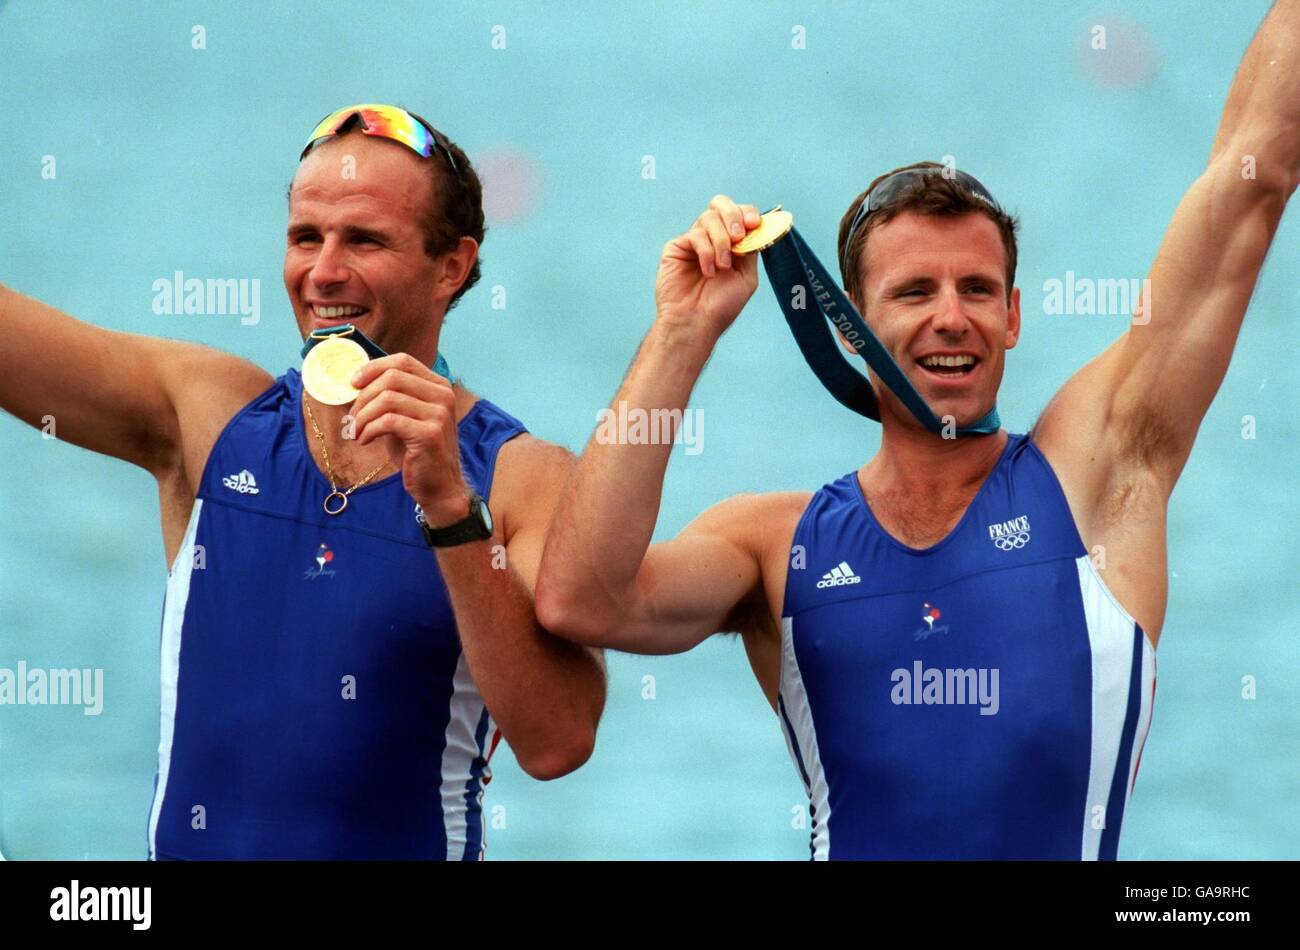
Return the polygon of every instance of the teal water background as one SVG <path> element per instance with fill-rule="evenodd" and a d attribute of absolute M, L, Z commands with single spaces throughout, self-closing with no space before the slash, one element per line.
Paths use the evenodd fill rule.
<path fill-rule="evenodd" d="M 927 3 L 564 3 L 97 3 L 18 1 L 0 4 L 0 282 L 101 326 L 205 343 L 243 356 L 277 374 L 296 362 L 298 340 L 280 278 L 287 185 L 306 131 L 331 108 L 355 101 L 398 101 L 431 118 L 483 166 L 491 209 L 482 280 L 450 318 L 442 348 L 468 384 L 525 420 L 537 435 L 580 449 L 651 320 L 657 253 L 719 191 L 765 207 L 782 201 L 823 261 L 833 261 L 835 227 L 849 200 L 883 169 L 950 154 L 1023 219 L 1019 273 L 1026 322 L 999 400 L 1005 426 L 1023 432 L 1070 374 L 1124 331 L 1124 316 L 1047 316 L 1041 304 L 1047 279 L 1144 277 L 1179 198 L 1203 166 L 1232 74 L 1268 3 Z M 1169 598 L 1153 723 L 1120 847 L 1121 858 L 1300 858 L 1300 493 L 1296 493 L 1300 222 L 1291 211 L 1278 233 L 1231 364 L 1170 507 Z M 40 435 L 0 414 L 0 666 L 103 668 L 104 713 L 90 718 L 74 707 L 0 706 L 0 847 L 8 858 L 142 858 L 158 741 L 158 632 L 165 576 L 155 486 L 144 472 Z M 594 757 L 580 772 L 547 785 L 526 778 L 503 748 L 487 796 L 490 858 L 806 858 L 802 787 L 738 641 L 716 638 L 685 656 L 611 656 L 609 704 Z M 804 367 L 765 283 L 708 365 L 693 402 L 705 419 L 703 453 L 673 452 L 657 537 L 669 537 L 706 506 L 738 492 L 817 487 L 862 463 L 877 447 L 879 431 L 833 403 Z M 261 318 L 154 315 L 152 282 L 175 273 L 261 280 Z M 1088 48 L 1094 25 L 1108 27 L 1108 56 Z M 492 285 L 506 288 L 506 309 L 490 307 Z M 1256 677 L 1257 699 L 1242 699 L 1244 676 Z M 41 177 L 45 155 L 56 157 L 57 178 Z M 1256 418 L 1257 438 L 1241 438 L 1245 415 Z M 206 49 L 193 49 L 194 26 L 204 27 Z"/>

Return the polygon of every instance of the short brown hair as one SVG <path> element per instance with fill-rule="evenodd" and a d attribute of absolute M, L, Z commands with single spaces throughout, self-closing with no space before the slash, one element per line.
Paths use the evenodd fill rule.
<path fill-rule="evenodd" d="M 482 201 L 482 184 L 467 156 L 458 146 L 444 135 L 443 139 L 458 171 L 453 171 L 445 156 L 434 155 L 429 163 L 433 200 L 421 222 L 424 233 L 424 250 L 431 259 L 454 249 L 462 236 L 472 237 L 481 248 L 486 230 Z M 451 310 L 459 300 L 481 277 L 481 259 L 477 257 L 463 284 L 448 302 L 447 311 Z M 412 112 L 412 116 L 429 126 L 428 120 Z"/>
<path fill-rule="evenodd" d="M 920 162 L 898 168 L 876 178 L 851 204 L 841 219 L 838 237 L 838 248 L 843 287 L 853 301 L 861 307 L 863 302 L 859 299 L 860 283 L 865 275 L 861 259 L 871 231 L 907 211 L 934 216 L 958 216 L 977 212 L 989 217 L 997 226 L 1001 235 L 1006 257 L 1006 294 L 1009 302 L 1014 284 L 1017 261 L 1016 234 L 1020 221 L 995 203 L 991 205 L 960 185 L 958 181 L 944 174 L 948 166 L 933 162 Z M 851 246 L 847 246 L 850 228 L 859 209 L 873 188 L 890 175 L 913 168 L 934 168 L 934 174 L 925 174 L 905 189 L 897 199 L 869 215 L 852 236 Z"/>

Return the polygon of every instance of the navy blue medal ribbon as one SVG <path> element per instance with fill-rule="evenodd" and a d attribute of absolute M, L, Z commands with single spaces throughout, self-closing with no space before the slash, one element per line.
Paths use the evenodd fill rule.
<path fill-rule="evenodd" d="M 764 267 L 788 325 L 808 365 L 833 397 L 847 408 L 876 421 L 881 420 L 878 401 L 869 379 L 854 368 L 844 355 L 827 320 L 837 328 L 880 379 L 928 430 L 942 435 L 944 423 L 937 417 L 794 227 L 783 237 L 762 252 Z M 955 429 L 957 435 L 990 434 L 998 431 L 1001 424 L 996 407 L 973 425 Z M 805 307 L 797 309 L 794 305 L 797 288 L 803 288 Z"/>
<path fill-rule="evenodd" d="M 360 330 L 350 323 L 337 326 L 313 330 L 305 340 L 300 354 L 303 359 L 313 347 L 330 336 L 339 335 L 354 340 L 373 360 L 390 355 L 371 340 Z M 456 382 L 456 378 L 451 372 L 447 361 L 439 351 L 432 369 L 453 384 Z"/>

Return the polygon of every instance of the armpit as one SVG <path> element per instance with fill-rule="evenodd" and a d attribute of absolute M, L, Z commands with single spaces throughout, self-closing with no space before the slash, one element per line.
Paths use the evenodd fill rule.
<path fill-rule="evenodd" d="M 1153 395 L 1154 404 L 1150 402 L 1133 410 L 1126 419 L 1118 420 L 1116 432 L 1117 443 L 1115 457 L 1120 466 L 1154 474 L 1176 476 L 1185 462 L 1190 449 L 1183 431 L 1176 423 L 1177 407 L 1166 404 Z"/>
<path fill-rule="evenodd" d="M 718 632 L 730 635 L 741 634 L 748 636 L 774 633 L 774 626 L 768 606 L 761 587 L 756 587 L 754 591 L 734 607 L 724 620 Z"/>

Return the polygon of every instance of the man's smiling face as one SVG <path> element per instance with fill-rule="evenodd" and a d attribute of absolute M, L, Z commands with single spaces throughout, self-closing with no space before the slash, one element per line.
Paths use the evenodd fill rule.
<path fill-rule="evenodd" d="M 442 293 L 447 262 L 426 255 L 421 221 L 433 199 L 433 184 L 424 159 L 399 143 L 352 131 L 315 147 L 301 163 L 291 187 L 284 279 L 300 333 L 304 338 L 314 329 L 352 322 L 388 352 L 412 351 L 426 340 L 444 313 L 449 295 Z"/>
<path fill-rule="evenodd" d="M 960 426 L 975 422 L 993 407 L 1004 370 L 1005 351 L 1015 346 L 1020 330 L 1019 289 L 1013 290 L 1008 303 L 1005 251 L 997 224 L 981 213 L 939 217 L 908 211 L 873 229 L 863 251 L 864 277 L 860 295 L 865 319 L 937 416 L 952 415 Z M 871 374 L 884 410 L 916 425 L 911 413 Z"/>

